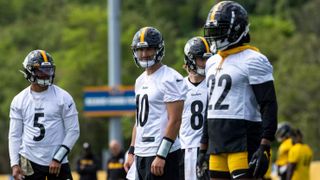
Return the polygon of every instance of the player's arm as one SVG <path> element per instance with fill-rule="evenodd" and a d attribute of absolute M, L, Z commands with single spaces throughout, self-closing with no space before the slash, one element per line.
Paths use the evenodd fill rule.
<path fill-rule="evenodd" d="M 207 114 L 208 104 L 209 100 L 207 100 L 206 108 L 204 118 L 204 122 L 203 129 L 200 141 L 200 151 L 204 151 L 203 152 L 207 150 L 208 146 L 208 138 L 209 140 L 208 131 L 208 125 Z"/>
<path fill-rule="evenodd" d="M 207 101 L 205 113 L 204 118 L 204 122 L 203 129 L 200 141 L 200 145 L 199 152 L 197 158 L 196 171 L 198 179 L 203 179 L 204 177 L 204 173 L 207 171 L 208 167 L 208 155 L 207 157 L 208 141 L 209 138 L 208 133 L 208 126 L 207 115 L 208 101 Z"/>
<path fill-rule="evenodd" d="M 159 176 L 163 175 L 164 172 L 165 160 L 170 151 L 171 147 L 173 144 L 178 134 L 180 128 L 184 104 L 184 100 L 180 100 L 178 101 L 168 102 L 166 103 L 166 107 L 168 114 L 168 121 L 164 136 L 162 140 L 158 149 L 156 157 L 153 162 L 151 166 L 151 171 L 154 175 Z"/>
<path fill-rule="evenodd" d="M 273 81 L 268 81 L 266 82 L 252 85 L 252 88 L 255 95 L 257 101 L 260 107 L 260 111 L 262 120 L 262 126 L 263 130 L 262 139 L 260 143 L 260 147 L 257 150 L 253 155 L 250 161 L 249 165 L 252 170 L 253 168 L 253 176 L 257 178 L 262 177 L 267 171 L 270 159 L 270 145 L 274 138 L 275 133 L 277 128 L 277 103 L 274 85 Z M 267 158 L 267 161 L 262 160 Z"/>
<path fill-rule="evenodd" d="M 168 122 L 164 136 L 172 140 L 175 140 L 178 134 L 180 127 L 182 119 L 182 114 L 184 105 L 184 101 L 183 100 L 179 100 L 181 101 L 167 102 L 166 104 L 168 115 Z"/>
<path fill-rule="evenodd" d="M 64 128 L 59 130 L 59 131 L 63 131 L 65 132 L 65 136 L 62 143 L 55 153 L 52 161 L 49 165 L 49 173 L 59 175 L 60 171 L 61 164 L 65 158 L 69 153 L 73 147 L 79 137 L 80 133 L 78 114 L 75 104 L 71 96 L 66 97 L 67 100 L 64 105 L 62 112 L 62 119 L 64 126 L 63 125 Z"/>
<path fill-rule="evenodd" d="M 135 124 L 132 131 L 132 134 L 130 146 L 128 152 L 127 158 L 125 163 L 124 166 L 125 171 L 128 172 L 133 163 L 134 159 L 134 147 L 135 143 L 136 131 L 136 124 Z"/>
<path fill-rule="evenodd" d="M 287 173 L 286 178 L 286 180 L 291 180 L 294 172 L 297 164 L 295 163 L 288 163 Z"/>
<path fill-rule="evenodd" d="M 64 129 L 61 129 L 61 131 L 65 131 L 66 135 L 62 143 L 62 144 L 58 150 L 55 154 L 53 158 L 55 160 L 60 163 L 61 163 L 70 151 L 76 142 L 79 137 L 80 132 L 78 119 L 78 115 L 76 113 L 75 115 L 68 117 L 64 118 L 63 121 L 64 125 Z"/>
<path fill-rule="evenodd" d="M 22 120 L 18 119 L 10 119 L 9 135 L 8 140 L 9 138 L 9 152 L 11 168 L 12 167 L 16 165 L 19 165 L 19 149 L 22 142 L 23 123 Z"/>
<path fill-rule="evenodd" d="M 10 162 L 12 170 L 12 175 L 14 179 L 20 179 L 24 176 L 19 164 L 19 149 L 22 142 L 23 123 L 22 120 L 18 119 L 12 119 L 11 117 L 10 121 L 9 134 L 8 140 L 9 138 L 9 150 Z"/>
<path fill-rule="evenodd" d="M 63 107 L 61 117 L 62 115 L 63 126 L 64 124 L 63 129 L 60 129 L 56 131 L 61 131 L 65 133 L 65 136 L 60 147 L 54 155 L 53 160 L 57 161 L 57 162 L 61 163 L 73 147 L 77 140 L 78 140 L 80 133 L 78 114 L 75 103 L 70 95 L 67 95 L 63 98 L 65 98 L 64 106 Z"/>
<path fill-rule="evenodd" d="M 257 101 L 260 107 L 260 111 L 262 119 L 263 132 L 262 137 L 261 144 L 266 144 L 270 145 L 270 142 L 274 140 L 274 136 L 277 129 L 277 102 L 275 90 L 273 81 L 269 81 L 264 83 L 252 85 L 253 91 L 255 95 Z"/>

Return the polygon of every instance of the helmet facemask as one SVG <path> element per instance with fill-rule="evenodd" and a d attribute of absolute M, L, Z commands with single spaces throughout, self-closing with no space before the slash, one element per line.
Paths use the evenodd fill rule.
<path fill-rule="evenodd" d="M 55 72 L 55 66 L 54 66 L 47 62 L 49 64 L 38 66 L 40 65 L 30 66 L 28 64 L 27 68 L 25 68 L 23 73 L 25 77 L 29 82 L 37 84 L 43 87 L 45 87 L 53 84 Z M 43 65 L 45 63 L 44 61 Z"/>
<path fill-rule="evenodd" d="M 154 47 L 149 46 L 147 42 L 144 42 L 140 43 L 140 41 L 134 49 L 133 47 L 133 52 L 135 63 L 140 67 L 144 68 L 148 68 L 161 61 L 163 56 L 162 53 L 163 55 L 164 48 L 153 48 L 155 49 L 154 54 L 150 56 L 149 55 L 149 59 L 145 59 L 142 57 L 143 49 L 146 48 L 152 48 Z"/>
<path fill-rule="evenodd" d="M 186 66 L 187 66 L 188 70 L 190 70 L 201 76 L 205 76 L 205 68 L 204 68 L 197 66 L 196 61 L 197 58 L 201 58 L 204 62 L 205 61 L 213 54 L 205 53 L 204 55 L 200 57 L 196 56 L 191 55 L 193 54 L 185 55 L 184 61 Z"/>

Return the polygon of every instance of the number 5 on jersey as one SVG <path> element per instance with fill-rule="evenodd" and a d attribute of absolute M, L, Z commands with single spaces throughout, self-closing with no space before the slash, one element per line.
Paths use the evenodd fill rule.
<path fill-rule="evenodd" d="M 34 136 L 33 139 L 35 141 L 41 141 L 44 137 L 45 133 L 45 129 L 44 125 L 38 122 L 38 121 L 40 117 L 44 117 L 44 113 L 35 113 L 34 120 L 34 122 L 33 126 L 38 128 L 40 129 L 40 133 L 39 136 Z"/>

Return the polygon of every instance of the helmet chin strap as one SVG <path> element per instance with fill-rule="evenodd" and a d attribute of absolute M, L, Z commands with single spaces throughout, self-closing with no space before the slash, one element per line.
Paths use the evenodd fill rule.
<path fill-rule="evenodd" d="M 200 75 L 201 76 L 205 76 L 205 70 L 206 69 L 197 67 L 196 73 Z"/>
<path fill-rule="evenodd" d="M 152 60 L 145 60 L 147 61 L 138 60 L 139 64 L 142 68 L 148 68 L 154 65 L 155 64 L 155 60 L 154 59 Z"/>
<path fill-rule="evenodd" d="M 36 83 L 41 86 L 44 87 L 51 85 L 52 85 L 52 78 L 51 77 L 48 79 L 42 79 L 36 78 Z"/>

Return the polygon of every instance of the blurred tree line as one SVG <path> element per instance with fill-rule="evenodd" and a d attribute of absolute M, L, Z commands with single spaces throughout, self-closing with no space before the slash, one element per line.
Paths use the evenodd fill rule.
<path fill-rule="evenodd" d="M 100 156 L 102 149 L 107 149 L 108 137 L 108 120 L 103 118 L 87 118 L 83 116 L 83 87 L 88 86 L 96 86 L 107 85 L 108 76 L 107 69 L 108 65 L 107 38 L 107 0 L 53 0 L 49 1 L 45 0 L 0 0 L 0 71 L 0 117 L 2 121 L 0 125 L 0 174 L 11 172 L 9 163 L 8 148 L 9 107 L 13 97 L 29 84 L 18 70 L 22 68 L 22 62 L 25 56 L 33 49 L 43 49 L 48 51 L 54 58 L 57 68 L 55 83 L 70 92 L 76 101 L 80 119 L 81 135 L 69 158 L 73 167 L 76 159 L 81 154 L 81 146 L 84 141 L 92 143 L 94 151 Z M 305 142 L 310 144 L 315 152 L 315 159 L 320 159 L 320 146 L 318 138 L 320 137 L 320 122 L 319 118 L 320 106 L 320 73 L 316 73 L 320 70 L 320 43 L 320 20 L 317 16 L 320 5 L 319 0 L 266 0 L 262 1 L 248 0 L 237 0 L 249 11 L 252 44 L 258 47 L 269 59 L 273 65 L 279 108 L 279 121 L 288 121 L 303 131 L 305 135 Z M 218 0 L 121 0 L 121 79 L 124 85 L 133 85 L 136 77 L 143 71 L 134 65 L 130 46 L 133 35 L 140 28 L 144 26 L 154 26 L 162 32 L 165 39 L 166 51 L 164 62 L 186 75 L 182 68 L 183 60 L 183 47 L 188 39 L 194 36 L 203 35 L 202 28 L 211 7 Z M 125 117 L 121 119 L 125 148 L 130 144 L 131 128 L 134 122 L 134 117 Z"/>

